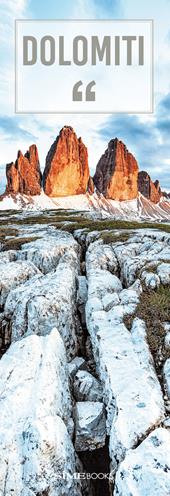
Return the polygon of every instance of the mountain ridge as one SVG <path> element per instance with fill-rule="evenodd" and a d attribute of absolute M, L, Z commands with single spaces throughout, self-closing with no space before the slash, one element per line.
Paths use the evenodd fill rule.
<path fill-rule="evenodd" d="M 5 199 L 9 196 L 9 203 L 13 201 L 15 205 L 22 203 L 23 207 L 27 204 L 33 204 L 38 206 L 37 200 L 32 202 L 31 198 L 35 197 L 39 194 L 42 198 L 42 190 L 46 196 L 46 204 L 50 204 L 47 198 L 66 198 L 72 196 L 88 195 L 90 205 L 90 197 L 93 205 L 96 197 L 99 206 L 100 195 L 106 200 L 122 202 L 138 199 L 140 194 L 153 204 L 159 205 L 162 200 L 166 203 L 170 197 L 170 194 L 162 192 L 160 184 L 158 180 L 153 182 L 148 172 L 139 170 L 138 162 L 134 156 L 128 150 L 125 144 L 116 137 L 109 141 L 108 146 L 98 161 L 94 177 L 91 177 L 88 161 L 88 151 L 81 137 L 79 139 L 71 126 L 64 126 L 50 148 L 47 154 L 45 167 L 43 173 L 41 173 L 37 146 L 34 144 L 30 146 L 28 151 L 23 155 L 21 151 L 18 152 L 16 161 L 6 165 L 7 186 L 4 194 L 0 196 L 1 201 L 0 210 Z M 16 196 L 16 201 L 14 195 L 25 195 L 30 197 L 28 203 L 23 196 L 23 201 Z"/>

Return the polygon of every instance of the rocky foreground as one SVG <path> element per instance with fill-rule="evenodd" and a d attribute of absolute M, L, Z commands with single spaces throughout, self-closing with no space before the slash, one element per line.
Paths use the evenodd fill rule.
<path fill-rule="evenodd" d="M 91 230 L 87 228 L 74 230 L 72 234 L 66 230 L 58 230 L 55 225 L 27 218 L 19 221 L 15 216 L 21 242 L 13 246 L 1 235 L 0 254 L 0 407 L 0 494 L 4 496 L 94 496 L 98 495 L 131 496 L 165 496 L 170 494 L 170 278 L 170 234 L 163 229 L 107 230 Z M 14 241 L 18 237 L 13 224 Z M 2 223 L 8 220 L 4 213 Z M 85 474 L 81 480 L 76 474 Z M 100 474 L 99 478 L 91 476 Z"/>

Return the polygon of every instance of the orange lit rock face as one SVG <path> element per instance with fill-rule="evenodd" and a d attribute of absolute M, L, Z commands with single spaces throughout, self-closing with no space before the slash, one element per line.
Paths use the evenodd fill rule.
<path fill-rule="evenodd" d="M 140 171 L 138 175 L 138 191 L 143 194 L 143 195 L 154 203 L 158 203 L 161 197 L 161 191 L 159 183 L 159 181 L 155 181 L 155 183 L 153 183 L 148 173 L 144 171 Z"/>
<path fill-rule="evenodd" d="M 41 174 L 39 161 L 38 152 L 36 145 L 31 145 L 24 156 L 19 150 L 16 162 L 14 163 L 7 164 L 6 168 L 7 182 L 6 193 L 20 193 L 33 196 L 40 194 L 41 190 Z"/>
<path fill-rule="evenodd" d="M 17 169 L 15 164 L 13 163 L 8 163 L 6 167 L 7 184 L 6 189 L 7 193 L 13 192 L 14 193 L 18 193 L 19 191 L 19 178 L 18 169 Z"/>
<path fill-rule="evenodd" d="M 70 127 L 65 126 L 60 132 L 60 133 L 51 147 L 46 158 L 46 164 L 43 176 L 43 184 L 45 193 L 51 197 L 58 197 L 76 195 L 86 193 L 89 177 L 88 154 L 87 149 L 80 138 L 78 139 L 73 129 Z"/>
<path fill-rule="evenodd" d="M 107 198 L 121 201 L 122 200 L 129 200 L 133 199 L 137 197 L 137 188 L 138 166 L 137 162 L 131 153 L 129 153 L 126 147 L 122 142 L 115 138 L 109 142 L 108 147 L 104 154 L 101 157 L 97 165 L 96 172 L 94 176 L 94 183 L 99 192 L 103 194 Z"/>

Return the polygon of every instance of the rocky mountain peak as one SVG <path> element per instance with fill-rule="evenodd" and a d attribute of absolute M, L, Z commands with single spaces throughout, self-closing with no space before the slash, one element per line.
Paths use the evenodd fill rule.
<path fill-rule="evenodd" d="M 125 144 L 117 137 L 111 139 L 105 151 L 100 158 L 93 179 L 90 175 L 88 161 L 88 151 L 81 137 L 78 138 L 72 126 L 66 125 L 60 130 L 58 135 L 48 151 L 43 176 L 43 188 L 46 195 L 50 197 L 61 197 L 78 195 L 88 193 L 93 196 L 94 191 L 101 193 L 107 199 L 111 199 L 119 201 L 125 200 L 125 201 L 137 198 L 139 192 L 146 198 L 155 204 L 159 202 L 161 197 L 169 198 L 168 193 L 162 192 L 158 179 L 154 183 L 146 171 L 139 171 L 137 161 L 131 152 L 129 152 Z M 7 181 L 6 194 L 12 193 L 16 194 L 19 193 L 33 196 L 41 193 L 41 182 L 42 178 L 39 161 L 37 146 L 32 144 L 24 156 L 20 149 L 18 152 L 16 161 L 7 164 L 6 169 Z"/>
<path fill-rule="evenodd" d="M 97 165 L 96 171 L 94 177 L 94 183 L 99 192 L 103 194 L 107 198 L 118 200 L 129 200 L 137 197 L 137 187 L 138 165 L 136 160 L 133 155 L 129 152 L 123 142 L 115 138 L 110 141 L 107 148 L 105 152 L 101 157 Z"/>
<path fill-rule="evenodd" d="M 24 156 L 20 149 L 18 152 L 16 161 L 11 163 L 7 164 L 6 168 L 7 182 L 6 193 L 20 193 L 33 196 L 34 195 L 40 194 L 41 188 L 41 174 L 38 153 L 37 147 L 34 144 L 29 147 L 29 149 Z"/>
<path fill-rule="evenodd" d="M 86 193 L 89 177 L 88 154 L 87 149 L 80 137 L 78 140 L 77 136 L 72 127 L 68 126 L 64 126 L 51 147 L 47 155 L 45 168 L 43 176 L 43 180 L 44 190 L 47 195 L 53 197 L 67 196 Z"/>
<path fill-rule="evenodd" d="M 22 151 L 20 150 L 18 150 L 17 157 L 18 160 L 20 158 L 23 157 Z"/>
<path fill-rule="evenodd" d="M 73 132 L 74 132 L 74 131 L 73 127 L 68 125 L 64 125 L 62 129 L 61 127 L 60 133 L 64 132 L 62 131 L 68 131 L 66 130 Z"/>
<path fill-rule="evenodd" d="M 158 203 L 161 197 L 161 191 L 159 181 L 157 180 L 153 183 L 149 174 L 145 171 L 140 171 L 138 175 L 138 191 L 145 197 L 150 200 L 154 203 Z"/>

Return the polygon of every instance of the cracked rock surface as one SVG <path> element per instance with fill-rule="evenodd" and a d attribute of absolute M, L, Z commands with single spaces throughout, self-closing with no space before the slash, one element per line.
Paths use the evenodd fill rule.
<path fill-rule="evenodd" d="M 99 231 L 77 230 L 73 235 L 67 232 L 67 221 L 64 231 L 39 225 L 28 227 L 34 238 L 37 233 L 39 238 L 24 242 L 27 227 L 20 225 L 20 234 L 23 238 L 20 248 L 0 251 L 0 404 L 0 495 L 5 496 L 97 496 L 166 496 L 170 494 L 170 319 L 170 234 L 154 229 L 143 229 L 127 232 L 120 231 L 105 233 Z M 91 471 L 101 473 L 103 469 L 112 475 L 112 480 L 102 487 L 89 480 L 82 480 L 72 477 L 77 472 L 89 472 L 88 459 L 93 461 Z"/>
<path fill-rule="evenodd" d="M 170 434 L 166 429 L 158 428 L 152 433 L 142 442 L 140 446 L 133 450 L 130 450 L 125 459 L 120 465 L 116 478 L 114 496 L 140 496 L 147 495 L 152 496 L 158 494 L 161 496 L 168 496 L 170 493 Z"/>
<path fill-rule="evenodd" d="M 163 394 L 156 372 L 147 339 L 147 331 L 145 322 L 135 317 L 136 310 L 140 302 L 140 294 L 143 290 L 136 283 L 137 277 L 141 277 L 146 264 L 156 261 L 157 278 L 162 285 L 167 285 L 168 264 L 162 262 L 170 253 L 169 238 L 158 235 L 157 243 L 152 241 L 152 236 L 143 236 L 138 235 L 132 236 L 127 243 L 112 243 L 113 262 L 109 249 L 109 265 L 108 261 L 108 246 L 99 241 L 93 241 L 87 250 L 86 257 L 86 266 L 88 282 L 88 297 L 86 308 L 87 327 L 91 337 L 92 345 L 97 368 L 104 391 L 104 398 L 107 414 L 107 431 L 110 437 L 110 453 L 112 470 L 116 471 L 120 461 L 124 459 L 128 451 L 135 448 L 143 439 L 163 421 L 165 414 Z M 114 276 L 113 272 L 120 274 L 120 282 L 126 285 L 126 289 L 121 290 L 117 284 L 114 290 L 119 300 L 119 304 L 112 301 L 110 296 L 112 292 L 110 280 Z M 164 374 L 168 395 L 169 393 L 169 360 L 167 360 L 164 367 Z M 125 317 L 135 315 L 129 330 L 125 324 Z M 155 285 L 148 284 L 145 278 L 143 289 L 145 290 L 145 285 L 155 290 Z M 101 289 L 97 287 L 100 279 Z M 115 264 L 115 257 L 117 257 L 117 268 Z M 108 306 L 104 303 L 108 300 Z M 93 276 L 97 273 L 97 278 Z"/>
<path fill-rule="evenodd" d="M 27 246 L 27 260 L 34 260 L 35 268 L 37 275 L 18 287 L 9 292 L 5 305 L 4 313 L 7 321 L 11 322 L 12 342 L 16 340 L 33 333 L 40 335 L 47 335 L 56 325 L 63 338 L 69 359 L 75 356 L 77 349 L 76 324 L 75 320 L 76 306 L 76 281 L 78 262 L 78 249 L 73 237 L 71 242 L 68 234 L 68 241 L 65 233 L 62 246 L 63 236 L 58 235 L 56 241 L 56 250 L 54 249 L 55 243 L 55 236 L 51 247 L 51 239 L 47 247 L 47 243 L 42 240 L 37 248 L 37 241 L 31 243 L 30 252 Z M 31 262 L 18 262 L 27 266 L 34 267 Z M 43 270 L 46 266 L 45 276 L 36 267 Z M 22 250 L 19 256 L 22 257 Z M 25 248 L 23 251 L 25 257 Z"/>

